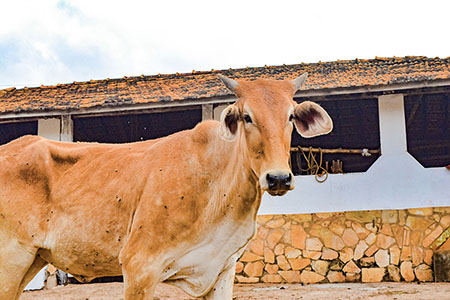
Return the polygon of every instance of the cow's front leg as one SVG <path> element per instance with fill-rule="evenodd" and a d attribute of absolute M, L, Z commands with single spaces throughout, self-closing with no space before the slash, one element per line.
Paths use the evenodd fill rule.
<path fill-rule="evenodd" d="M 134 239 L 131 238 L 120 254 L 120 260 L 122 267 L 122 271 L 124 279 L 124 283 L 125 295 L 124 300 L 153 300 L 154 293 L 156 286 L 159 282 L 161 274 L 161 266 L 155 258 L 155 257 L 146 252 L 144 247 L 139 244 L 133 244 L 129 242 Z"/>
<path fill-rule="evenodd" d="M 233 292 L 233 286 L 235 273 L 236 257 L 230 260 L 227 267 L 220 273 L 218 278 L 214 286 L 203 299 L 207 300 L 231 300 Z"/>

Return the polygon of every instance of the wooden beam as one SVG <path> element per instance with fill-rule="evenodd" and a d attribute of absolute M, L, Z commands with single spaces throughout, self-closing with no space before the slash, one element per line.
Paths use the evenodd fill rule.
<path fill-rule="evenodd" d="M 423 95 L 419 95 L 418 98 L 414 104 L 412 109 L 408 117 L 407 122 L 407 129 L 410 126 L 413 121 L 416 114 L 418 108 L 423 97 Z"/>

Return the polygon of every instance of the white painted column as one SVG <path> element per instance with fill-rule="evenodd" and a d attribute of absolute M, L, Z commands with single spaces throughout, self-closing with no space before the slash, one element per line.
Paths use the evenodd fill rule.
<path fill-rule="evenodd" d="M 44 137 L 48 139 L 59 141 L 60 139 L 60 127 L 61 119 L 59 118 L 50 118 L 48 119 L 39 119 L 38 122 L 38 135 Z"/>
<path fill-rule="evenodd" d="M 73 121 L 71 117 L 71 115 L 63 115 L 61 118 L 60 141 L 71 142 L 73 142 Z"/>
<path fill-rule="evenodd" d="M 390 95 L 383 95 L 378 97 L 379 112 L 379 116 L 380 138 L 382 155 L 398 154 L 407 152 L 407 142 L 404 107 L 404 98 L 403 94 L 392 94 Z"/>
<path fill-rule="evenodd" d="M 206 120 L 210 120 L 213 119 L 213 104 L 203 104 L 202 107 L 202 121 Z"/>

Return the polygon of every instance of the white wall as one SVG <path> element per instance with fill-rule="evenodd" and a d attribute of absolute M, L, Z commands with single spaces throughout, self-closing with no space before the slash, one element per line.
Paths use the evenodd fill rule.
<path fill-rule="evenodd" d="M 381 147 L 382 155 L 365 173 L 331 174 L 324 183 L 318 183 L 313 176 L 296 176 L 295 189 L 280 197 L 272 197 L 265 192 L 259 214 L 287 214 L 365 210 L 396 209 L 429 207 L 450 206 L 450 172 L 445 168 L 423 168 L 407 151 L 407 146 L 403 95 L 399 94 L 379 96 L 379 114 Z"/>

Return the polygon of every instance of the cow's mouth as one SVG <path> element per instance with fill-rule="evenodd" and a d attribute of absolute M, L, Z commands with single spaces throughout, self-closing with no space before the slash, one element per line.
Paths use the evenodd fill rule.
<path fill-rule="evenodd" d="M 288 191 L 289 190 L 268 190 L 267 192 L 272 196 L 281 196 L 285 195 Z"/>

